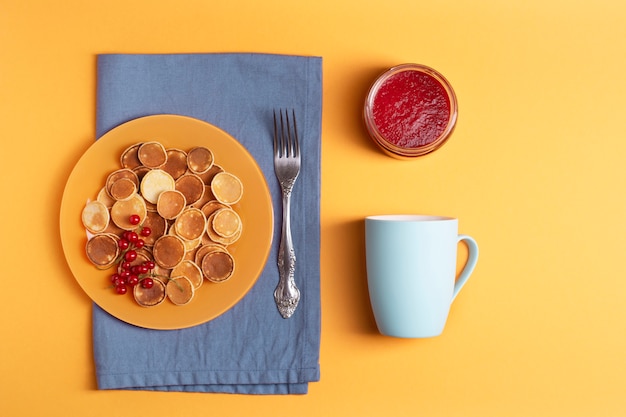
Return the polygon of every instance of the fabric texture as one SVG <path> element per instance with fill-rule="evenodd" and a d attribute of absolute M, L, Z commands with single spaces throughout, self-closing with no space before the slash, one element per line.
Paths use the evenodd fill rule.
<path fill-rule="evenodd" d="M 308 392 L 308 383 L 319 380 L 320 318 L 320 161 L 321 139 L 322 63 L 321 57 L 233 53 L 229 54 L 110 54 L 97 56 L 97 138 L 123 123 L 139 117 L 157 114 L 176 114 L 197 118 L 223 129 L 239 141 L 254 157 L 261 168 L 271 191 L 274 210 L 274 236 L 269 258 L 259 279 L 246 296 L 231 309 L 208 323 L 181 330 L 154 330 L 137 327 L 118 320 L 93 304 L 93 330 L 94 356 L 99 389 L 113 389 L 231 393 L 242 394 L 303 394 Z M 295 108 L 303 157 L 302 168 L 292 195 L 292 230 L 297 259 L 296 282 L 301 291 L 300 303 L 292 318 L 282 319 L 275 305 L 272 293 L 278 282 L 277 256 L 282 213 L 280 188 L 274 173 L 272 151 L 273 109 Z"/>

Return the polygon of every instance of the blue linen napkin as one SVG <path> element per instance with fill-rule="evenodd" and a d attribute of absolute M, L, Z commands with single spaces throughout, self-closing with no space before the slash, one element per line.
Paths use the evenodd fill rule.
<path fill-rule="evenodd" d="M 320 315 L 320 281 L 319 277 L 320 225 L 319 221 L 322 75 L 322 59 L 318 57 L 234 53 L 230 54 L 109 54 L 97 56 L 97 138 L 120 124 L 139 117 L 155 114 L 177 114 L 197 118 L 218 126 L 232 135 L 253 155 L 263 171 L 273 198 L 275 223 L 273 244 L 267 264 L 256 284 L 244 298 L 231 309 L 208 323 L 181 330 L 151 330 L 130 325 L 113 317 L 94 304 L 93 309 L 94 358 L 99 389 L 213 392 L 248 394 L 304 394 L 308 392 L 308 382 L 319 381 Z M 299 307 L 290 319 L 282 319 L 274 303 L 273 292 L 278 280 L 276 261 L 280 232 L 281 204 L 280 189 L 274 173 L 271 144 L 273 127 L 272 112 L 273 108 L 295 108 L 304 158 L 300 175 L 292 196 L 292 229 L 298 262 L 296 281 L 302 293 Z"/>

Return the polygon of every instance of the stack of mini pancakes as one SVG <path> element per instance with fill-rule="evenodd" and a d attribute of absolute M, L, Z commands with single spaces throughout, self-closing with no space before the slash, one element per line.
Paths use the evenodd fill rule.
<path fill-rule="evenodd" d="M 238 177 L 215 164 L 213 152 L 208 148 L 200 146 L 187 150 L 164 147 L 158 140 L 135 143 L 123 151 L 120 158 L 120 167 L 109 174 L 96 199 L 88 202 L 82 211 L 82 223 L 89 232 L 86 250 L 88 260 L 101 270 L 119 266 L 119 260 L 123 253 L 118 244 L 124 232 L 149 227 L 152 233 L 143 238 L 145 245 L 137 251 L 137 258 L 133 263 L 138 265 L 151 260 L 156 266 L 151 274 L 154 284 L 152 288 L 143 288 L 140 284 L 133 287 L 133 295 L 141 306 L 155 306 L 167 299 L 178 305 L 187 304 L 205 280 L 215 283 L 224 282 L 232 276 L 235 269 L 235 260 L 227 248 L 240 238 L 242 231 L 242 220 L 235 209 L 243 194 L 243 185 Z M 139 224 L 130 220 L 131 215 L 139 215 Z"/>

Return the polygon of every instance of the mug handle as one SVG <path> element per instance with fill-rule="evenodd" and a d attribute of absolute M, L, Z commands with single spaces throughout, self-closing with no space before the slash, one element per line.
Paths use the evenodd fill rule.
<path fill-rule="evenodd" d="M 455 283 L 451 304 L 458 294 L 469 278 L 475 267 L 477 263 L 479 251 L 478 246 L 475 240 L 470 236 L 460 234 L 457 238 L 457 244 L 462 241 L 464 241 L 468 248 L 468 258 L 464 267 L 460 274 Z"/>

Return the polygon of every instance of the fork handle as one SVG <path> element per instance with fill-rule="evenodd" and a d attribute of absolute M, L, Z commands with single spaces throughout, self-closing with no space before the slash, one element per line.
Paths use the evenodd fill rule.
<path fill-rule="evenodd" d="M 279 282 L 274 292 L 274 296 L 277 307 L 282 317 L 286 319 L 292 316 L 296 309 L 300 299 L 300 292 L 295 283 L 295 273 L 296 257 L 291 235 L 290 218 L 290 206 L 291 190 L 285 190 L 283 193 L 283 204 L 282 229 L 277 262 L 279 273 Z"/>

